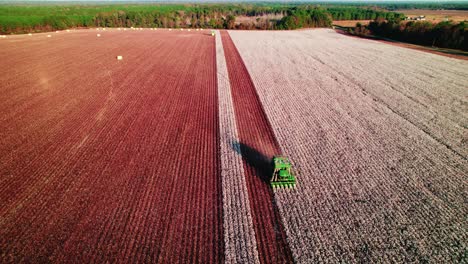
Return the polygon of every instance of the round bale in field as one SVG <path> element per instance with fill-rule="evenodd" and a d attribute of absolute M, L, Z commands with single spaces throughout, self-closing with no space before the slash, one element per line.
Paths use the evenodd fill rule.
<path fill-rule="evenodd" d="M 98 34 L 97 33 L 97 37 L 100 37 L 102 35 Z"/>
<path fill-rule="evenodd" d="M 115 58 L 117 58 L 117 60 L 123 60 L 123 56 L 119 55 Z"/>
<path fill-rule="evenodd" d="M 46 36 L 50 38 L 51 36 L 52 35 L 48 35 Z"/>

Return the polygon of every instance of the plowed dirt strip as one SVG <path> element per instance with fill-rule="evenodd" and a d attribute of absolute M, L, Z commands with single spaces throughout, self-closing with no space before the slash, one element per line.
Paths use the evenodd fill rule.
<path fill-rule="evenodd" d="M 225 242 L 225 259 L 226 263 L 258 263 L 259 259 L 254 230 L 249 198 L 242 159 L 238 143 L 239 141 L 232 97 L 227 67 L 221 37 L 218 31 L 216 35 L 216 49 L 219 103 L 221 162 L 221 170 L 223 193 L 224 228 Z"/>
<path fill-rule="evenodd" d="M 222 38 L 231 87 L 237 124 L 239 139 L 238 145 L 242 156 L 249 195 L 259 255 L 261 263 L 293 262 L 292 255 L 286 240 L 286 237 L 278 210 L 274 202 L 273 193 L 268 183 L 272 171 L 271 162 L 272 157 L 281 152 L 257 95 L 254 86 L 239 54 L 228 33 L 224 30 L 221 34 Z"/>
<path fill-rule="evenodd" d="M 95 31 L 87 30 L 50 37 L 34 35 L 30 38 L 13 37 L 0 44 L 0 92 L 0 211 L 0 262 L 71 262 L 132 262 L 139 261 L 168 263 L 185 262 L 219 263 L 224 259 L 221 180 L 220 176 L 218 110 L 216 76 L 215 43 L 213 37 L 199 33 L 140 31 L 141 32 L 105 31 L 97 39 Z M 117 62 L 115 55 L 123 55 L 124 61 Z"/>

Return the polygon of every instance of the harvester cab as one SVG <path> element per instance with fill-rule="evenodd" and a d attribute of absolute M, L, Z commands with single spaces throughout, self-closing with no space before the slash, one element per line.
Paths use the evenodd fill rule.
<path fill-rule="evenodd" d="M 270 184 L 273 188 L 280 187 L 294 187 L 296 183 L 296 179 L 292 170 L 292 166 L 288 158 L 283 156 L 277 156 L 273 157 L 273 162 L 274 170 L 273 175 L 271 179 Z"/>

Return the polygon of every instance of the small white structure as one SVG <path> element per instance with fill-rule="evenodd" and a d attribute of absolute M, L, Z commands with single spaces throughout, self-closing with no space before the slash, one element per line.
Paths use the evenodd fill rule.
<path fill-rule="evenodd" d="M 69 32 L 71 31 L 67 29 L 66 31 Z"/>
<path fill-rule="evenodd" d="M 51 36 L 52 35 L 48 35 L 46 36 L 50 38 Z"/>
<path fill-rule="evenodd" d="M 29 33 L 28 36 L 32 36 L 32 33 Z"/>
<path fill-rule="evenodd" d="M 97 37 L 100 37 L 102 35 L 98 34 L 97 33 Z"/>
<path fill-rule="evenodd" d="M 117 60 L 123 60 L 123 56 L 119 55 L 115 58 L 117 58 Z"/>

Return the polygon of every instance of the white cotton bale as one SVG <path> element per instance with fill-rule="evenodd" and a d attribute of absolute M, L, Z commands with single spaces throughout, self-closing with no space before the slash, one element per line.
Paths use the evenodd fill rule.
<path fill-rule="evenodd" d="M 191 30 L 192 29 L 188 29 L 189 33 Z"/>
<path fill-rule="evenodd" d="M 28 36 L 32 36 L 31 32 L 30 34 L 29 32 Z"/>
<path fill-rule="evenodd" d="M 124 32 L 125 31 L 128 29 L 124 28 Z"/>
<path fill-rule="evenodd" d="M 98 34 L 97 33 L 97 37 L 100 37 L 102 35 Z"/>
<path fill-rule="evenodd" d="M 68 32 L 70 32 L 70 30 L 65 30 Z"/>
<path fill-rule="evenodd" d="M 123 60 L 123 56 L 119 55 L 115 58 L 117 58 L 117 60 Z"/>
<path fill-rule="evenodd" d="M 50 38 L 51 36 L 52 35 L 48 35 L 46 36 Z"/>

